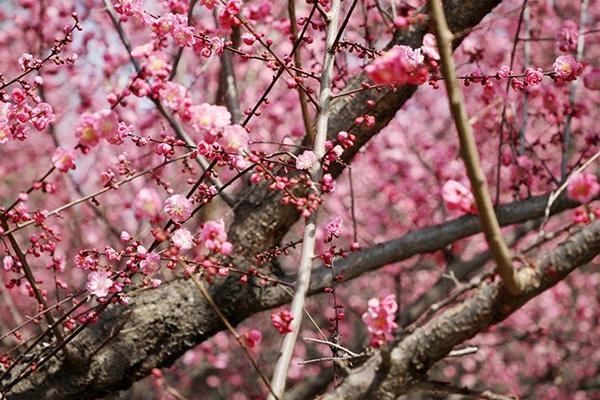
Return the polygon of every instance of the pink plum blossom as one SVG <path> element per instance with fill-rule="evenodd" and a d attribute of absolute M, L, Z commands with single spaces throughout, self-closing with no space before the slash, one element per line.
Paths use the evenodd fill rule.
<path fill-rule="evenodd" d="M 207 221 L 203 226 L 200 235 L 200 239 L 209 250 L 226 255 L 232 253 L 232 244 L 227 241 L 227 234 L 225 230 L 224 220 L 220 219 L 215 221 Z"/>
<path fill-rule="evenodd" d="M 134 213 L 135 217 L 140 219 L 145 218 L 155 219 L 159 214 L 161 210 L 162 201 L 156 190 L 148 188 L 142 188 L 137 194 L 133 203 Z"/>
<path fill-rule="evenodd" d="M 576 60 L 572 55 L 565 55 L 557 57 L 553 65 L 554 71 L 556 74 L 558 82 L 568 81 L 572 81 L 576 79 L 580 76 L 583 70 L 583 65 Z"/>
<path fill-rule="evenodd" d="M 71 169 L 75 169 L 76 167 L 74 161 L 75 157 L 75 153 L 73 150 L 64 148 L 59 146 L 55 151 L 52 157 L 52 162 L 55 168 L 62 172 L 67 172 Z"/>
<path fill-rule="evenodd" d="M 193 205 L 191 201 L 184 196 L 180 194 L 176 194 L 166 199 L 164 206 L 164 210 L 174 222 L 184 222 L 190 217 L 193 210 Z"/>
<path fill-rule="evenodd" d="M 262 333 L 259 331 L 254 329 L 248 331 L 244 333 L 244 337 L 246 344 L 249 348 L 255 348 L 261 342 L 262 338 Z"/>
<path fill-rule="evenodd" d="M 587 89 L 596 91 L 600 91 L 600 68 L 591 68 L 587 74 L 585 76 L 583 80 L 584 81 L 584 85 Z"/>
<path fill-rule="evenodd" d="M 600 185 L 596 176 L 597 175 L 586 173 L 575 173 L 569 180 L 567 188 L 568 197 L 584 204 L 588 203 L 596 197 L 600 192 Z"/>
<path fill-rule="evenodd" d="M 566 20 L 557 32 L 555 38 L 557 47 L 564 52 L 570 52 L 575 51 L 577 47 L 577 43 L 579 35 L 577 23 L 571 20 Z"/>
<path fill-rule="evenodd" d="M 399 85 L 406 84 L 422 84 L 427 80 L 428 74 L 427 67 L 423 64 L 424 57 L 420 49 L 413 49 L 407 46 L 401 45 L 397 45 L 365 67 L 365 71 L 371 80 L 376 84 L 395 84 Z"/>
<path fill-rule="evenodd" d="M 308 150 L 306 151 L 305 151 L 297 157 L 296 162 L 296 167 L 300 170 L 310 170 L 315 163 L 317 162 L 317 158 L 314 152 Z"/>
<path fill-rule="evenodd" d="M 381 298 L 371 298 L 368 302 L 368 307 L 366 312 L 362 314 L 362 319 L 372 336 L 371 344 L 375 347 L 378 347 L 384 343 L 386 339 L 392 338 L 392 331 L 398 326 L 395 321 L 396 313 L 398 307 L 394 293 Z"/>
<path fill-rule="evenodd" d="M 214 142 L 218 134 L 221 133 L 224 128 L 231 123 L 231 115 L 225 107 L 212 105 L 205 103 L 199 105 L 190 107 L 192 127 L 199 133 L 205 134 L 204 140 L 210 143 Z"/>
<path fill-rule="evenodd" d="M 171 240 L 174 245 L 181 250 L 188 250 L 192 248 L 193 244 L 193 235 L 187 229 L 181 228 L 174 231 L 171 237 Z"/>
<path fill-rule="evenodd" d="M 332 218 L 331 218 L 329 222 L 326 225 L 326 229 L 328 232 L 330 236 L 339 237 L 341 233 L 341 228 L 343 221 L 342 217 L 340 216 L 336 216 Z"/>
<path fill-rule="evenodd" d="M 540 68 L 535 68 L 527 67 L 525 73 L 525 78 L 524 80 L 526 85 L 533 87 L 539 85 L 542 80 L 543 76 L 543 70 Z"/>
<path fill-rule="evenodd" d="M 430 33 L 426 33 L 423 39 L 423 44 L 421 48 L 422 51 L 425 56 L 432 60 L 440 60 L 440 56 L 437 47 L 437 43 L 434 35 Z"/>
<path fill-rule="evenodd" d="M 271 312 L 271 321 L 273 326 L 282 334 L 288 333 L 292 331 L 291 327 L 291 323 L 294 318 L 290 311 L 286 310 L 282 310 L 278 312 Z"/>
<path fill-rule="evenodd" d="M 35 128 L 39 131 L 43 130 L 51 123 L 55 120 L 55 116 L 52 107 L 47 103 L 40 103 L 31 110 L 31 121 Z"/>
<path fill-rule="evenodd" d="M 224 126 L 222 139 L 219 141 L 222 145 L 224 150 L 231 153 L 239 153 L 244 151 L 248 149 L 249 140 L 248 131 L 240 125 L 237 124 L 233 125 Z"/>
<path fill-rule="evenodd" d="M 458 210 L 464 212 L 474 212 L 476 209 L 474 198 L 470 190 L 460 183 L 454 180 L 449 180 L 443 185 L 442 192 L 442 197 L 446 205 L 449 210 Z"/>
<path fill-rule="evenodd" d="M 92 294 L 98 297 L 106 297 L 108 294 L 110 289 L 114 284 L 113 280 L 109 278 L 109 274 L 104 271 L 94 271 L 89 273 L 86 286 L 87 290 Z"/>

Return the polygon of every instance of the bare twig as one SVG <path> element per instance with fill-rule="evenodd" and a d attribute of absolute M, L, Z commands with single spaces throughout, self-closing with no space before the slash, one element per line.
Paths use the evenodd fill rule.
<path fill-rule="evenodd" d="M 224 315 L 208 291 L 204 286 L 197 278 L 195 274 L 190 274 L 191 278 L 193 282 L 198 288 L 202 295 L 225 325 L 230 332 L 234 337 L 242 349 L 256 371 L 269 390 L 271 395 L 275 396 L 275 400 L 281 398 L 275 394 L 272 387 L 264 374 L 258 366 L 256 361 L 241 337 L 233 326 Z"/>
<path fill-rule="evenodd" d="M 488 190 L 486 179 L 480 165 L 479 157 L 471 126 L 469 123 L 463 98 L 456 74 L 452 51 L 452 34 L 449 29 L 445 18 L 441 0 L 431 0 L 431 14 L 434 21 L 435 30 L 441 58 L 441 67 L 445 85 L 448 93 L 450 107 L 459 136 L 461 152 L 477 205 L 478 211 L 488 245 L 496 262 L 498 271 L 503 280 L 508 291 L 513 294 L 519 293 L 520 287 L 519 278 L 513 267 L 510 252 L 503 239 Z"/>

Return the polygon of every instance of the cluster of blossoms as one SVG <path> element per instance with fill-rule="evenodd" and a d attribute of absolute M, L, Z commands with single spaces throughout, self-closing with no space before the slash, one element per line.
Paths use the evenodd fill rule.
<path fill-rule="evenodd" d="M 449 180 L 442 186 L 442 197 L 446 206 L 450 210 L 456 210 L 465 213 L 476 213 L 477 209 L 473 195 L 471 191 L 458 181 L 453 180 Z"/>
<path fill-rule="evenodd" d="M 32 107 L 27 101 L 28 95 L 26 91 L 20 88 L 14 88 L 10 96 L 4 95 L 0 104 L 0 145 L 11 140 L 23 141 L 28 138 L 29 124 L 39 131 L 44 130 L 55 118 L 52 107 L 47 103 L 41 102 Z"/>
<path fill-rule="evenodd" d="M 83 114 L 80 121 L 75 130 L 75 134 L 78 139 L 79 146 L 84 153 L 89 152 L 90 148 L 98 145 L 101 138 L 104 138 L 109 144 L 118 145 L 123 143 L 126 138 L 133 133 L 133 127 L 123 122 L 119 122 L 117 115 L 113 110 L 108 109 L 104 109 L 93 113 L 87 113 Z"/>
<path fill-rule="evenodd" d="M 402 45 L 397 45 L 380 56 L 372 63 L 365 67 L 365 71 L 371 80 L 376 84 L 393 84 L 397 85 L 410 84 L 419 85 L 426 82 L 430 71 L 425 63 L 425 59 L 421 49 L 413 49 L 408 46 Z"/>
<path fill-rule="evenodd" d="M 282 310 L 278 312 L 273 312 L 271 315 L 271 320 L 272 324 L 281 334 L 285 334 L 291 332 L 292 330 L 290 325 L 294 317 L 293 316 L 290 311 L 286 310 Z"/>
<path fill-rule="evenodd" d="M 307 172 L 311 170 L 319 161 L 315 153 L 311 151 L 305 151 L 296 157 L 292 157 L 293 163 L 287 165 L 303 173 L 292 177 L 286 176 L 275 176 L 270 172 L 277 164 L 261 158 L 260 154 L 253 153 L 248 156 L 249 161 L 258 164 L 250 178 L 251 184 L 257 184 L 263 181 L 270 182 L 269 189 L 283 191 L 282 203 L 294 205 L 304 218 L 308 218 L 322 201 L 321 194 L 335 192 L 335 181 L 332 175 L 328 172 L 331 164 L 337 162 L 341 162 L 344 150 L 352 147 L 356 139 L 355 135 L 340 130 L 337 135 L 337 141 L 325 141 L 325 154 L 321 161 L 323 173 L 318 183 L 318 193 L 315 189 L 315 185 L 310 180 L 310 176 Z M 301 197 L 291 192 L 296 187 L 304 187 L 309 189 L 307 193 Z"/>
<path fill-rule="evenodd" d="M 225 230 L 224 220 L 220 219 L 215 221 L 207 221 L 203 226 L 200 235 L 200 240 L 210 251 L 226 255 L 231 254 L 233 247 L 231 243 L 227 241 L 227 234 Z"/>
<path fill-rule="evenodd" d="M 379 347 L 385 343 L 387 339 L 393 338 L 392 331 L 398 326 L 395 321 L 398 305 L 396 301 L 395 295 L 391 294 L 381 298 L 371 298 L 368 302 L 368 307 L 366 312 L 362 315 L 362 319 L 372 337 L 370 344 L 374 347 Z"/>
<path fill-rule="evenodd" d="M 194 35 L 194 28 L 188 24 L 188 20 L 187 15 L 176 13 L 178 14 L 168 13 L 167 15 L 161 16 L 152 22 L 152 27 L 155 34 L 159 37 L 163 37 L 169 35 L 171 35 L 178 46 L 185 47 L 190 47 L 194 45 L 196 41 Z"/>

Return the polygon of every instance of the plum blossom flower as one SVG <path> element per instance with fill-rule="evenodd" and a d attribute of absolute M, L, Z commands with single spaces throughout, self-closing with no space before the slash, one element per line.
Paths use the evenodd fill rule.
<path fill-rule="evenodd" d="M 118 132 L 119 125 L 116 114 L 112 110 L 104 109 L 92 114 L 86 113 L 82 115 L 81 120 L 76 129 L 76 136 L 79 140 L 79 144 L 86 146 L 94 146 L 98 144 L 100 138 L 104 138 L 109 142 Z"/>
<path fill-rule="evenodd" d="M 166 199 L 164 206 L 164 210 L 170 217 L 173 221 L 178 222 L 183 222 L 188 219 L 191 215 L 193 208 L 192 202 L 184 196 L 180 194 L 176 194 Z"/>
<path fill-rule="evenodd" d="M 9 271 L 13 268 L 14 264 L 14 261 L 12 257 L 8 255 L 3 258 L 3 268 L 5 271 Z"/>
<path fill-rule="evenodd" d="M 596 176 L 597 175 L 586 173 L 575 173 L 569 180 L 567 188 L 568 196 L 572 199 L 584 204 L 588 203 L 596 197 L 600 192 L 600 185 Z"/>
<path fill-rule="evenodd" d="M 256 38 L 253 34 L 249 33 L 243 33 L 241 36 L 243 43 L 249 46 L 250 46 L 255 42 Z"/>
<path fill-rule="evenodd" d="M 39 131 L 43 130 L 51 123 L 55 120 L 55 116 L 52 107 L 47 103 L 43 102 L 36 105 L 31 111 L 31 121 L 34 127 Z"/>
<path fill-rule="evenodd" d="M 497 76 L 502 79 L 504 79 L 508 77 L 512 72 L 510 69 L 510 67 L 505 65 L 502 65 L 497 73 Z"/>
<path fill-rule="evenodd" d="M 596 91 L 600 91 L 600 68 L 592 68 L 586 75 L 584 78 L 584 85 L 587 89 Z"/>
<path fill-rule="evenodd" d="M 68 172 L 70 168 L 71 170 L 76 168 L 74 161 L 75 157 L 75 153 L 73 150 L 64 148 L 62 147 L 58 147 L 52 157 L 52 162 L 55 168 L 56 168 L 62 172 Z"/>
<path fill-rule="evenodd" d="M 577 43 L 579 35 L 578 29 L 578 25 L 574 21 L 570 20 L 566 20 L 557 32 L 555 38 L 557 47 L 564 52 L 568 52 L 575 51 L 577 47 Z"/>
<path fill-rule="evenodd" d="M 440 60 L 440 56 L 437 47 L 437 43 L 434 35 L 430 33 L 426 33 L 423 39 L 423 44 L 421 48 L 422 51 L 425 56 L 432 60 Z"/>
<path fill-rule="evenodd" d="M 170 63 L 169 59 L 167 55 L 161 52 L 154 52 L 149 55 L 143 65 L 144 69 L 152 76 L 161 81 L 166 80 L 169 76 L 171 72 L 172 67 Z"/>
<path fill-rule="evenodd" d="M 557 77 L 557 82 L 572 81 L 576 79 L 580 76 L 584 68 L 582 64 L 578 62 L 572 55 L 566 55 L 557 57 L 553 65 L 554 71 Z"/>
<path fill-rule="evenodd" d="M 222 145 L 224 150 L 231 153 L 238 153 L 247 149 L 248 148 L 249 140 L 248 131 L 240 125 L 236 124 L 234 125 L 229 125 L 224 127 L 223 132 L 223 136 L 220 142 Z"/>
<path fill-rule="evenodd" d="M 206 135 L 204 139 L 209 143 L 213 143 L 220 132 L 231 123 L 231 114 L 227 111 L 226 107 L 212 105 L 205 103 L 190 108 L 192 127 L 199 133 Z"/>
<path fill-rule="evenodd" d="M 294 318 L 290 311 L 286 310 L 280 310 L 282 311 L 272 313 L 271 316 L 272 325 L 282 334 L 286 334 L 287 333 L 292 332 L 291 326 L 290 326 L 293 319 Z"/>
<path fill-rule="evenodd" d="M 114 283 L 112 279 L 110 279 L 108 273 L 104 271 L 92 271 L 88 276 L 86 288 L 90 293 L 99 297 L 105 297 L 109 294 L 109 290 L 113 285 Z"/>
<path fill-rule="evenodd" d="M 187 229 L 181 228 L 174 231 L 171 237 L 171 240 L 174 245 L 181 250 L 188 250 L 192 248 L 193 244 L 193 235 Z"/>
<path fill-rule="evenodd" d="M 371 345 L 375 347 L 381 346 L 385 341 L 387 339 L 391 338 L 392 331 L 398 326 L 395 321 L 396 315 L 398 307 L 394 293 L 381 298 L 371 298 L 368 302 L 368 307 L 366 311 L 362 316 L 362 320 L 366 325 L 368 330 L 372 336 Z"/>
<path fill-rule="evenodd" d="M 339 237 L 341 232 L 341 228 L 343 221 L 342 217 L 338 215 L 338 216 L 333 217 L 326 225 L 326 229 L 328 232 L 330 236 L 332 236 Z"/>
<path fill-rule="evenodd" d="M 454 180 L 449 180 L 443 185 L 442 192 L 442 197 L 446 205 L 449 210 L 458 210 L 464 212 L 474 212 L 476 209 L 474 198 L 470 190 L 460 183 Z"/>
<path fill-rule="evenodd" d="M 161 207 L 162 202 L 158 193 L 154 189 L 146 188 L 142 188 L 137 194 L 135 199 L 133 203 L 134 213 L 135 217 L 139 219 L 144 218 L 148 218 L 155 219 L 159 215 Z"/>
<path fill-rule="evenodd" d="M 317 158 L 315 153 L 312 151 L 305 151 L 297 157 L 296 162 L 296 167 L 300 170 L 310 170 L 315 163 L 317 162 Z"/>
<path fill-rule="evenodd" d="M 143 0 L 113 0 L 113 6 L 116 12 L 125 16 L 132 16 L 141 14 L 143 10 Z"/>
<path fill-rule="evenodd" d="M 253 348 L 255 347 L 261 342 L 262 338 L 262 334 L 260 331 L 256 330 L 253 329 L 244 333 L 244 337 L 246 344 L 249 348 Z"/>
<path fill-rule="evenodd" d="M 427 68 L 424 64 L 424 57 L 420 49 L 413 49 L 408 46 L 400 45 L 396 45 L 380 57 L 376 58 L 373 62 L 365 67 L 365 71 L 371 80 L 376 84 L 395 84 L 399 85 L 404 84 L 422 84 L 427 80 L 428 74 Z"/>
<path fill-rule="evenodd" d="M 140 265 L 142 272 L 146 275 L 151 275 L 158 271 L 160 267 L 160 254 L 153 252 L 148 252 L 146 248 L 141 245 L 137 247 L 137 253 L 141 258 Z"/>
<path fill-rule="evenodd" d="M 183 109 L 186 104 L 191 106 L 191 99 L 187 95 L 187 91 L 185 87 L 179 84 L 172 82 L 166 82 L 162 87 L 159 92 L 159 94 L 165 106 L 175 111 L 179 111 Z"/>
<path fill-rule="evenodd" d="M 525 71 L 525 84 L 531 87 L 536 86 L 542 81 L 543 77 L 543 70 L 540 68 L 533 69 L 535 68 L 528 67 Z"/>
<path fill-rule="evenodd" d="M 215 221 L 208 221 L 204 224 L 200 235 L 200 239 L 209 250 L 226 255 L 231 254 L 233 248 L 231 243 L 227 241 L 227 234 L 225 231 L 224 220 L 220 219 Z"/>

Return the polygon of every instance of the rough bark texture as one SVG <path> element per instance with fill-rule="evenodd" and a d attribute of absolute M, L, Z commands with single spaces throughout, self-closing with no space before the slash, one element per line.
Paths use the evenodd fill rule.
<path fill-rule="evenodd" d="M 187 350 L 224 328 L 191 283 L 182 280 L 167 284 L 156 290 L 140 292 L 129 307 L 109 308 L 101 317 L 98 323 L 82 333 L 73 343 L 86 361 L 84 367 L 70 365 L 57 356 L 31 376 L 17 384 L 9 394 L 9 399 L 92 399 L 126 388 L 134 381 L 148 375 L 153 367 L 168 366 Z M 262 186 L 248 188 L 241 197 L 242 201 L 236 211 L 230 234 L 237 256 L 230 261 L 240 268 L 250 266 L 255 255 L 278 244 L 299 216 L 295 210 L 280 204 L 278 195 L 270 193 Z M 355 146 L 344 153 L 345 162 L 350 162 L 361 147 L 386 125 L 417 88 L 413 86 L 405 86 L 392 91 L 363 91 L 352 97 L 347 96 L 334 100 L 328 128 L 329 136 L 333 137 L 341 130 L 351 131 L 358 137 Z M 351 278 L 389 262 L 422 252 L 433 251 L 440 248 L 431 244 L 454 240 L 480 231 L 476 218 L 466 217 L 455 222 L 421 231 L 421 240 L 418 234 L 407 236 L 395 245 L 402 247 L 406 243 L 413 245 L 413 250 L 408 252 L 403 249 L 384 251 L 394 245 L 393 241 L 378 247 L 372 251 L 387 253 L 375 264 L 359 256 L 349 261 L 346 273 Z M 279 288 L 263 288 L 251 285 L 243 286 L 233 277 L 212 287 L 212 294 L 225 315 L 236 323 L 259 311 L 277 306 L 290 300 Z M 464 31 L 473 27 L 498 4 L 501 0 L 447 0 L 445 7 L 450 28 L 454 31 Z M 396 35 L 388 47 L 398 43 L 419 47 L 428 26 L 416 26 L 412 30 Z M 373 127 L 353 127 L 354 119 L 368 111 L 378 119 Z M 506 223 L 512 223 L 535 217 L 521 213 L 518 206 L 516 210 L 507 211 Z M 316 294 L 328 283 L 327 279 L 320 281 L 317 273 L 310 290 Z M 366 77 L 357 75 L 344 90 L 356 89 Z M 368 109 L 365 102 L 370 99 L 376 101 L 376 106 Z M 336 175 L 341 171 L 341 166 L 337 166 Z"/>
<path fill-rule="evenodd" d="M 394 399 L 410 391 L 415 384 L 424 378 L 427 371 L 434 363 L 443 358 L 457 345 L 469 339 L 487 328 L 504 320 L 528 301 L 556 284 L 577 267 L 586 263 L 599 254 L 600 250 L 600 220 L 594 222 L 585 228 L 539 260 L 535 269 L 530 268 L 520 271 L 520 275 L 528 282 L 520 295 L 511 296 L 499 282 L 487 283 L 482 286 L 468 299 L 444 312 L 399 341 L 388 349 L 380 351 L 351 373 L 339 387 L 324 397 L 323 400 L 375 399 Z"/>

